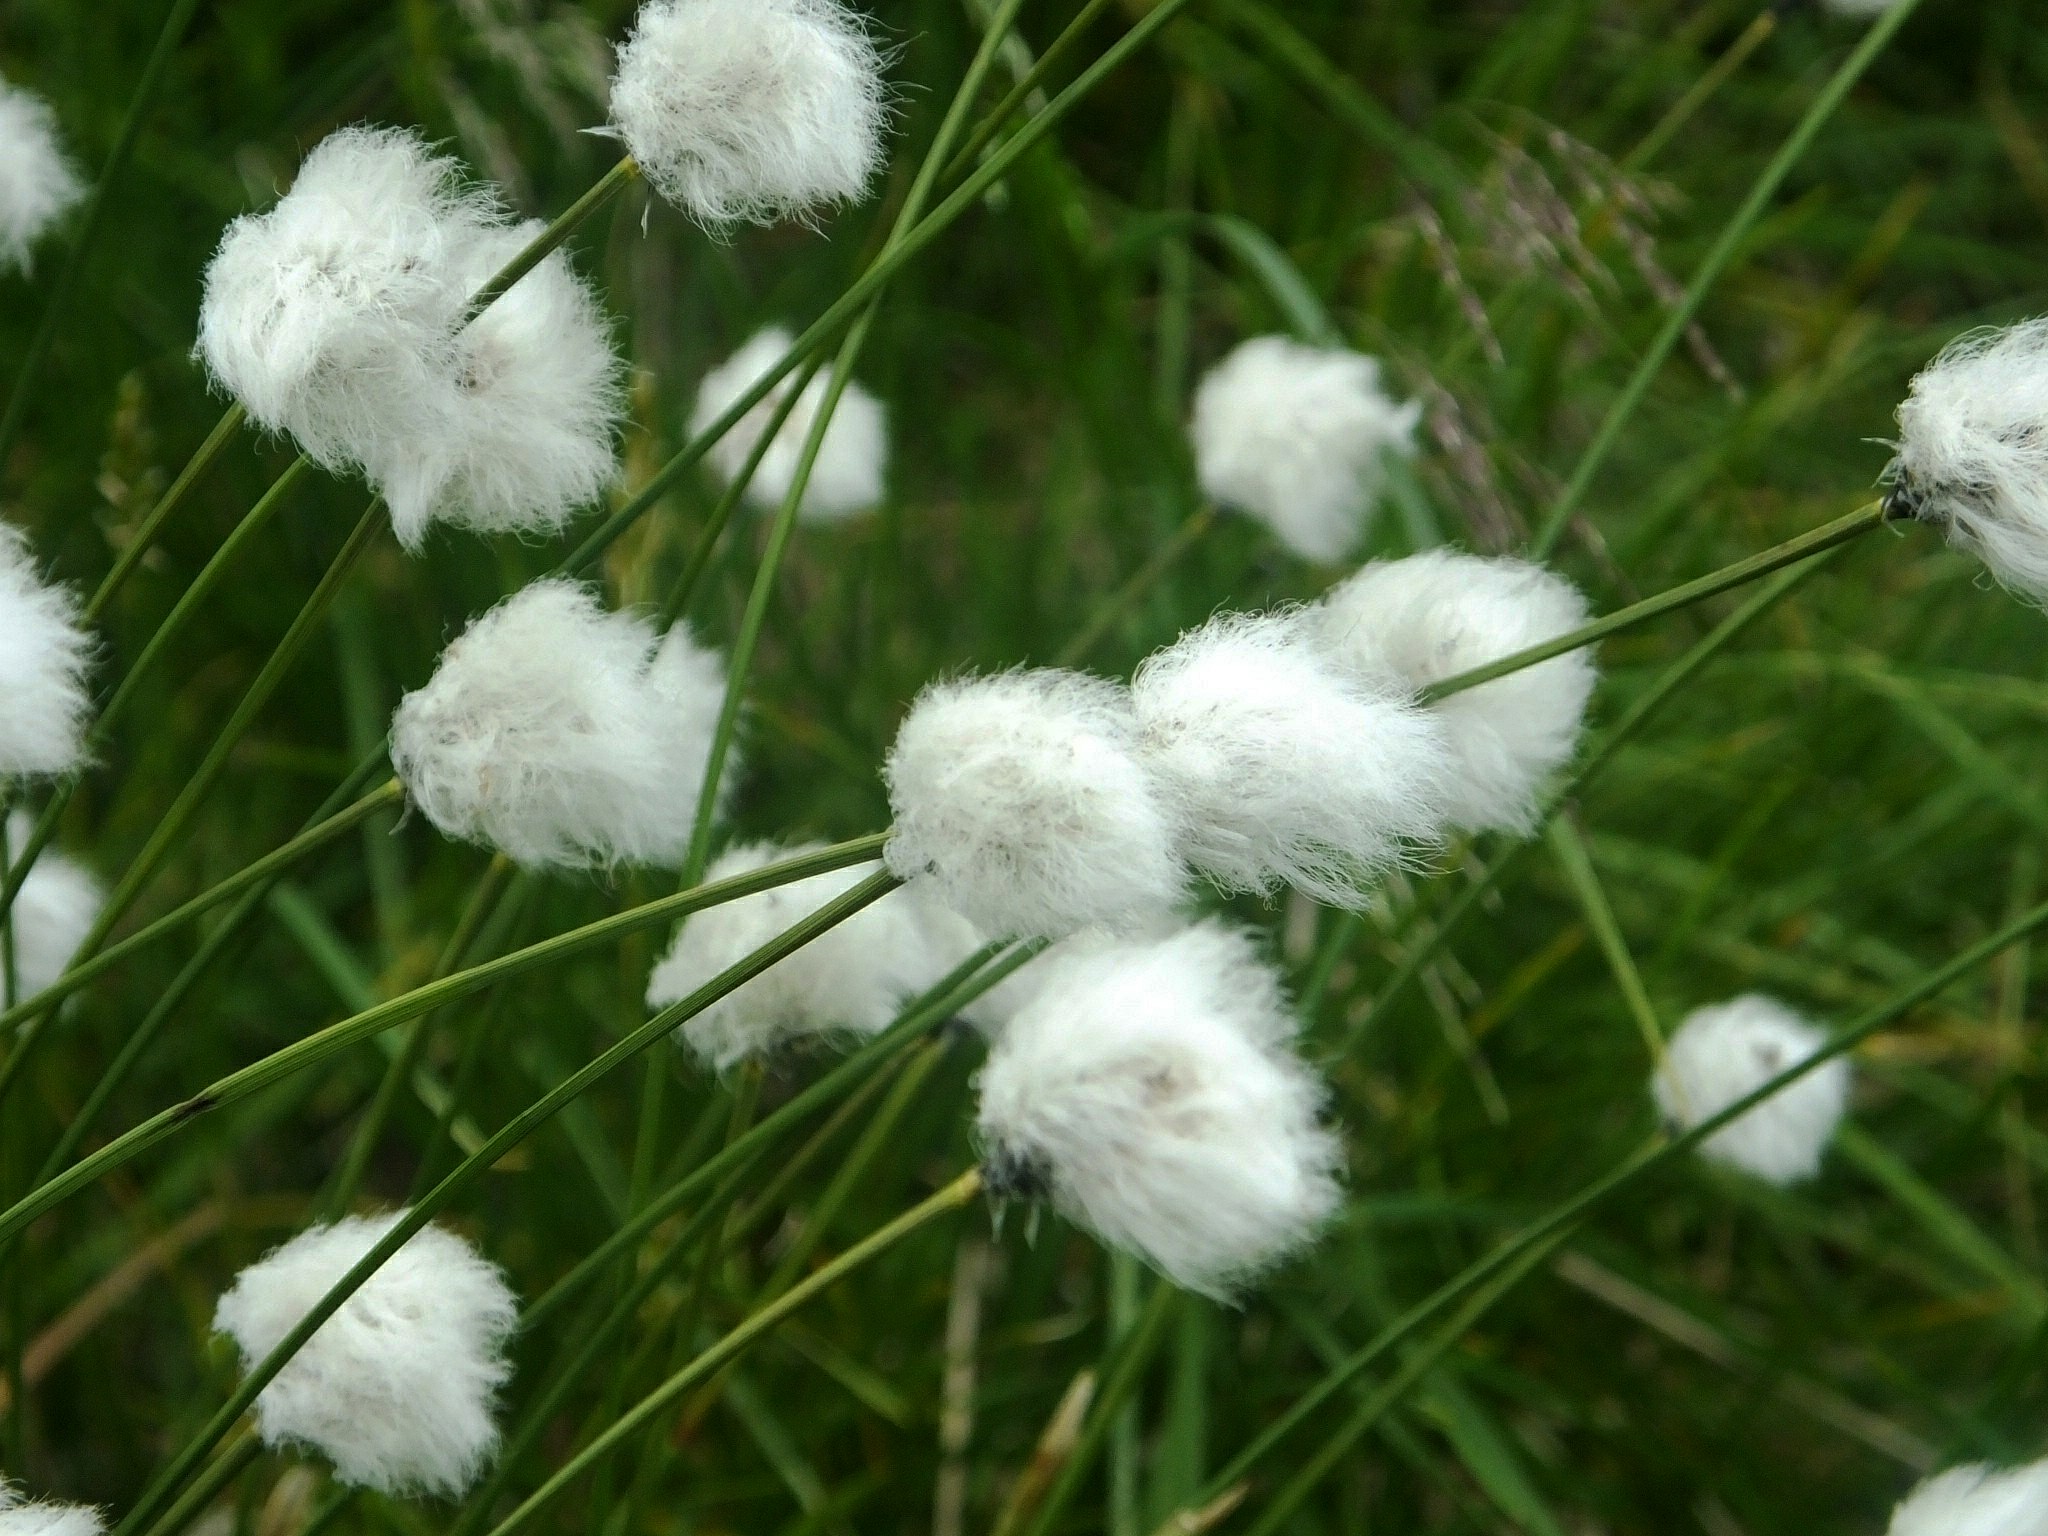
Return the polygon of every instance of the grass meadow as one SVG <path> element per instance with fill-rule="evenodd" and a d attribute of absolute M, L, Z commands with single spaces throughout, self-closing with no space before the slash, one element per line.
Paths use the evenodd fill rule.
<path fill-rule="evenodd" d="M 1676 686 L 1670 672 L 1758 589 L 1722 595 L 1604 643 L 1587 750 L 1656 691 L 1657 704 L 1535 839 L 1477 838 L 1386 884 L 1366 913 L 1207 898 L 1264 935 L 1288 974 L 1345 1133 L 1347 1204 L 1319 1245 L 1230 1307 L 1185 1294 L 1050 1213 L 972 1201 L 857 1264 L 772 1328 L 759 1310 L 974 1164 L 972 1031 L 858 1059 L 832 1043 L 718 1076 L 663 1039 L 545 1117 L 445 1208 L 532 1306 L 505 1399 L 506 1457 L 466 1502 L 408 1501 L 339 1488 L 315 1457 L 271 1454 L 221 1412 L 240 1376 L 210 1317 L 234 1272 L 317 1218 L 405 1203 L 646 1020 L 643 984 L 668 927 L 648 925 L 466 995 L 202 1114 L 7 1234 L 0 1264 L 0 1468 L 38 1494 L 104 1506 L 124 1536 L 488 1533 L 693 1359 L 740 1333 L 531 1517 L 586 1535 L 1159 1532 L 1880 1536 L 1891 1504 L 1930 1469 L 2048 1451 L 2048 1082 L 2028 943 L 1935 974 L 2047 894 L 2048 623 L 1924 529 L 1878 531 L 1780 586 Z M 1793 4 L 1762 35 L 1752 0 L 1192 0 L 1090 89 L 882 288 L 857 374 L 889 407 L 890 494 L 874 517 L 793 537 L 758 619 L 729 834 L 842 841 L 889 824 L 878 766 L 911 697 L 934 676 L 1074 658 L 1115 677 L 1214 611 L 1313 598 L 1342 573 L 1295 559 L 1254 522 L 1203 513 L 1184 430 L 1192 382 L 1242 337 L 1281 330 L 1370 351 L 1426 417 L 1364 553 L 1542 548 L 1605 611 L 1712 570 L 1869 502 L 1908 379 L 1952 336 L 2048 308 L 2048 38 L 2036 0 L 1928 0 L 1880 26 Z M 78 215 L 0 287 L 0 392 L 32 367 L 0 476 L 0 506 L 59 577 L 91 592 L 135 541 L 224 408 L 191 358 L 202 271 L 230 217 L 269 204 L 324 133 L 358 119 L 418 126 L 540 219 L 561 214 L 614 163 L 602 96 L 627 0 L 202 0 L 164 68 L 80 262 Z M 231 558 L 136 681 L 63 810 L 57 844 L 133 897 L 115 935 L 134 933 L 291 840 L 381 747 L 393 709 L 470 617 L 559 562 L 609 508 L 552 541 L 436 534 L 417 558 L 376 536 L 304 619 L 364 505 L 360 482 L 298 472 L 258 527 L 242 521 L 295 459 L 291 443 L 245 430 L 205 466 L 97 619 L 104 700 L 224 545 Z M 441 976 L 674 893 L 668 872 L 521 873 L 389 804 L 228 907 L 132 951 L 54 1015 L 0 1107 L 0 1204 L 251 1062 Z M 873 199 L 821 221 L 711 237 L 636 186 L 571 235 L 633 368 L 621 507 L 684 443 L 697 380 L 765 322 L 808 326 L 875 260 L 996 7 L 990 0 L 872 0 L 897 92 L 889 166 Z M 1691 1008 L 1758 989 L 1839 1027 L 1867 1019 L 1849 1119 L 1815 1182 L 1780 1190 L 1683 1155 L 1569 1206 L 1653 1137 L 1650 1045 Z M 113 152 L 170 5 L 7 0 L 0 73 L 45 95 L 89 174 Z M 969 121 L 1030 86 L 988 143 L 1002 146 L 1151 9 L 1130 1 L 1025 0 Z M 660 604 L 715 507 L 716 485 L 687 473 L 594 568 L 615 602 Z M 743 513 L 712 552 L 688 617 L 721 646 L 743 629 L 771 518 Z M 1546 1219 L 1550 1238 L 1474 1289 L 1439 1290 Z"/>

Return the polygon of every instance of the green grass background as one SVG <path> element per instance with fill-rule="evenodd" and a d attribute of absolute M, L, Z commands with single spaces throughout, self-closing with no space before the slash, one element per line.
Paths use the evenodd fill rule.
<path fill-rule="evenodd" d="M 1180 428 L 1191 378 L 1240 337 L 1322 318 L 1432 405 L 1414 490 L 1375 527 L 1374 547 L 1514 547 L 1545 511 L 1706 249 L 1861 29 L 1799 9 L 1644 170 L 1614 169 L 1755 14 L 1748 0 L 1200 0 L 890 289 L 860 371 L 894 418 L 893 495 L 872 522 L 798 534 L 758 656 L 735 826 L 749 835 L 842 838 L 886 822 L 875 766 L 915 688 L 943 671 L 1047 661 L 1196 506 Z M 1687 1162 L 1635 1187 L 1489 1315 L 1332 1471 L 1288 1531 L 1870 1533 L 1925 1466 L 2048 1450 L 2042 1056 L 2027 954 L 2009 954 L 1862 1049 L 1853 1121 L 1878 1154 L 1833 1157 L 1817 1184 L 1780 1194 Z M 1661 1019 L 1754 986 L 1843 1020 L 2042 896 L 2043 622 L 1923 532 L 1877 533 L 1771 614 L 1670 707 L 1578 806 L 1597 873 Z M 1791 175 L 1621 438 L 1556 558 L 1605 607 L 1707 570 L 1867 500 L 1906 380 L 1953 333 L 2041 309 L 2048 250 L 2048 41 L 2034 0 L 1928 0 Z M 1401 1000 L 1366 1015 L 1408 940 L 1403 925 L 1500 854 L 1484 843 L 1450 872 L 1396 882 L 1348 944 L 1308 1030 L 1331 1071 L 1351 1153 L 1351 1207 L 1322 1246 L 1236 1310 L 1179 1300 L 1124 1433 L 1060 1524 L 1143 1534 L 1384 1320 L 1626 1155 L 1651 1128 L 1644 1047 L 1572 885 L 1539 847 Z M 611 162 L 599 98 L 623 3 L 213 0 L 173 64 L 0 483 L 0 504 L 67 578 L 93 583 L 220 412 L 189 357 L 201 270 L 226 219 L 270 200 L 323 132 L 357 118 L 420 125 L 541 217 L 560 211 Z M 364 1048 L 178 1138 L 41 1222 L 8 1260 L 29 1337 L 84 1321 L 0 1441 L 35 1490 L 121 1507 L 230 1390 L 233 1361 L 205 1336 L 214 1298 L 237 1268 L 307 1220 L 386 1059 Z M 946 1318 L 959 1249 L 991 1235 L 979 1209 L 915 1237 L 749 1354 L 722 1393 L 545 1517 L 575 1531 L 897 1531 L 931 1526 Z M 979 36 L 977 0 L 883 0 L 900 92 L 892 169 L 875 202 L 824 223 L 712 239 L 635 193 L 573 243 L 606 292 L 636 371 L 627 488 L 676 450 L 699 374 L 768 320 L 808 322 L 872 254 Z M 137 915 L 159 915 L 285 839 L 369 745 L 456 627 L 566 549 L 438 534 L 420 560 L 377 546 Z M 115 1100 L 105 1135 L 427 971 L 488 859 L 388 821 L 301 866 L 248 945 L 210 976 Z M 362 487 L 313 478 L 166 658 L 72 805 L 63 842 L 112 879 L 139 848 L 361 509 Z M 1088 1239 L 1009 1213 L 979 1327 L 964 1528 L 988 1529 L 1067 1384 L 1106 1352 L 1111 1269 Z M 486 1133 L 633 1024 L 653 940 L 644 938 L 442 1015 L 427 1060 Z M 453 1214 L 531 1298 L 603 1238 L 624 1208 L 642 1083 L 636 1068 L 545 1130 Z M 162 16 L 159 4 L 12 0 L 0 22 L 0 72 L 47 95 L 86 163 L 105 156 Z M 1310 596 L 1329 583 L 1246 524 L 1224 522 L 1114 626 L 1093 660 L 1117 672 L 1213 610 Z M 975 1044 L 956 1041 L 816 1239 L 829 1256 L 968 1163 Z M 39 1155 L 195 942 L 181 936 L 87 992 L 8 1109 L 8 1143 Z M 212 470 L 104 624 L 110 682 L 292 450 L 245 438 Z M 670 1368 L 687 1285 L 662 1290 L 510 1477 L 523 1493 Z M 704 1329 L 736 1322 L 827 1186 L 856 1124 L 757 1237 L 711 1271 Z M 605 574 L 620 599 L 657 598 L 712 501 L 694 478 L 613 552 Z M 659 877 L 535 881 L 496 941 L 508 948 L 661 892 Z M 265 1456 L 206 1517 L 229 1529 L 295 1536 L 325 1495 Z M 1727 599 L 1605 646 L 1597 727 L 1729 607 Z M 664 1151 L 720 1133 L 733 1090 L 671 1053 Z M 371 1166 L 369 1196 L 400 1200 L 419 1171 L 434 1117 L 407 1096 Z M 732 636 L 764 527 L 732 537 L 692 618 L 709 639 Z M 0 283 L 0 360 L 20 357 L 65 252 Z M 514 1418 L 588 1320 L 573 1307 L 519 1342 Z M 1263 1463 L 1237 1527 L 1342 1423 L 1343 1396 Z M 1240 904 L 1297 974 L 1335 918 Z M 444 1530 L 448 1509 L 358 1498 L 339 1529 Z M 1076 7 L 1030 0 L 1018 35 L 1040 47 Z M 798 1058 L 768 1074 L 772 1104 L 820 1069 Z M 1137 12 L 1113 4 L 1078 52 L 1085 61 Z"/>

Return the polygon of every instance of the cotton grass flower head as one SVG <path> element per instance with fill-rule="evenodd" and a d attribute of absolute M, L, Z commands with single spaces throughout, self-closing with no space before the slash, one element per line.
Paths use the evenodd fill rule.
<path fill-rule="evenodd" d="M 461 1237 L 431 1224 L 410 1238 L 327 1319 L 256 1397 L 255 1410 L 260 1438 L 274 1450 L 290 1444 L 308 1445 L 333 1463 L 339 1481 L 389 1494 L 424 1492 L 455 1496 L 470 1486 L 497 1447 L 496 1395 L 511 1373 L 504 1349 L 517 1324 L 517 1303 L 500 1272 Z M 403 1217 L 403 1211 L 312 1227 L 242 1271 L 218 1303 L 212 1326 L 235 1342 L 246 1370 L 258 1364 Z"/>
<path fill-rule="evenodd" d="M 33 245 L 84 196 L 84 185 L 62 145 L 53 109 L 35 93 L 0 80 L 0 268 L 28 269 Z"/>
<path fill-rule="evenodd" d="M 643 617 L 607 611 L 589 587 L 552 578 L 532 584 L 480 617 L 448 647 L 428 684 L 403 699 L 392 722 L 392 761 L 412 801 L 445 836 L 492 846 L 523 866 L 674 865 L 688 849 L 726 681 L 722 662 L 679 626 L 662 638 Z"/>
<path fill-rule="evenodd" d="M 1406 691 L 1417 690 L 1575 630 L 1589 618 L 1585 598 L 1572 584 L 1552 571 L 1525 561 L 1438 549 L 1367 565 L 1328 593 L 1318 609 L 1322 643 L 1343 666 L 1361 678 Z M 1447 697 L 1427 707 L 1448 741 L 1453 768 L 1446 785 L 1446 812 L 1452 824 L 1467 830 L 1529 831 L 1538 817 L 1540 792 L 1553 774 L 1571 760 L 1597 674 L 1590 650 L 1580 649 Z"/>
<path fill-rule="evenodd" d="M 98 1536 L 105 1530 L 105 1521 L 99 1510 L 91 1507 L 24 1500 L 18 1488 L 0 1479 L 0 1536 Z"/>
<path fill-rule="evenodd" d="M 880 402 L 857 383 L 848 382 L 825 429 L 798 511 L 799 519 L 811 523 L 840 522 L 873 508 L 883 499 L 888 456 L 887 416 Z M 728 360 L 708 373 L 700 386 L 689 428 L 693 438 L 704 434 L 787 354 L 794 340 L 788 331 L 774 326 L 759 332 Z M 829 382 L 821 371 L 808 382 L 766 450 L 744 494 L 750 503 L 771 510 L 781 507 L 793 487 L 802 454 L 828 392 Z M 720 480 L 730 486 L 742 473 L 794 380 L 785 378 L 712 445 L 706 459 Z"/>
<path fill-rule="evenodd" d="M 1654 1100 L 1667 1122 L 1682 1131 L 1698 1125 L 1815 1054 L 1827 1043 L 1826 1034 L 1778 1001 L 1757 993 L 1691 1012 L 1668 1043 L 1664 1059 L 1651 1081 Z M 1702 1156 L 1739 1168 L 1773 1184 L 1785 1185 L 1813 1176 L 1847 1105 L 1851 1069 L 1840 1056 L 1829 1059 L 1708 1136 L 1699 1146 Z"/>
<path fill-rule="evenodd" d="M 0 784 L 9 779 L 64 774 L 84 767 L 84 727 L 91 708 L 85 679 L 95 646 L 81 622 L 79 605 L 69 589 L 43 580 L 24 535 L 7 524 L 0 524 Z"/>
<path fill-rule="evenodd" d="M 1953 1468 L 1925 1480 L 1893 1512 L 1887 1536 L 2048 1536 L 2048 1459 L 2003 1471 L 1984 1464 Z"/>
<path fill-rule="evenodd" d="M 1396 690 L 1351 678 L 1323 657 L 1300 611 L 1259 615 L 1223 614 L 1144 662 L 1131 685 L 1142 761 L 1163 788 L 1180 828 L 1182 853 L 1189 863 L 1226 890 L 1268 892 L 1285 883 L 1325 903 L 1356 908 L 1368 899 L 1372 881 L 1417 844 L 1437 836 L 1447 755 L 1440 727 Z"/>
<path fill-rule="evenodd" d="M 678 1037 L 720 1071 L 799 1038 L 842 1031 L 858 1036 L 875 1035 L 895 1020 L 906 1001 L 930 988 L 981 946 L 978 935 L 966 921 L 900 888 L 883 896 L 679 1026 Z M 782 885 L 689 915 L 649 979 L 646 1001 L 652 1010 L 678 1002 L 877 872 L 881 865 L 871 862 Z M 735 878 L 807 853 L 824 845 L 756 843 L 735 848 L 713 863 L 706 877 L 710 883 Z"/>
<path fill-rule="evenodd" d="M 1383 391 L 1377 360 L 1347 349 L 1311 346 L 1274 334 L 1241 343 L 1204 377 L 1195 395 L 1191 432 L 1200 485 L 1209 498 L 1259 519 L 1294 553 L 1312 562 L 1335 562 L 1357 546 L 1382 491 L 1384 455 L 1410 456 L 1421 407 L 1418 402 L 1397 403 Z"/>
<path fill-rule="evenodd" d="M 2048 316 L 2000 330 L 1980 330 L 1957 339 L 1914 379 L 1898 414 L 1901 437 L 1887 474 L 1893 511 L 1939 526 L 1952 543 L 1978 556 L 2002 585 L 2038 604 L 2048 604 Z"/>
<path fill-rule="evenodd" d="M 808 216 L 863 197 L 881 161 L 887 109 L 881 74 L 883 62 L 862 18 L 837 0 L 651 0 L 638 14 L 632 34 L 619 51 L 611 88 L 611 120 L 659 195 L 708 227 Z"/>
<path fill-rule="evenodd" d="M 1226 1298 L 1286 1256 L 1306 1246 L 1337 1206 L 1340 1146 L 1320 1120 L 1324 1087 L 1290 1050 L 1293 1027 L 1279 984 L 1242 933 L 1203 923 L 1161 939 L 1138 942 L 1077 941 L 1042 958 L 1035 993 L 997 1036 L 980 1079 L 979 1129 L 992 1193 L 1048 1194 L 1060 1210 L 1113 1246 L 1138 1253 L 1187 1289 Z"/>
<path fill-rule="evenodd" d="M 1136 754 L 1136 726 L 1127 690 L 1075 672 L 1041 669 L 938 682 L 918 695 L 883 766 L 895 825 L 884 855 L 892 872 L 992 937 L 1060 937 L 1097 925 L 1128 930 L 1171 911 L 1184 890 L 1186 871 L 1176 851 L 1172 813 Z"/>
<path fill-rule="evenodd" d="M 33 865 L 17 893 L 10 913 L 17 999 L 30 998 L 55 983 L 71 963 L 100 914 L 105 894 L 97 879 L 80 864 L 47 848 Z M 12 860 L 19 860 L 30 839 L 34 823 L 26 813 L 17 810 L 7 815 L 7 846 Z"/>

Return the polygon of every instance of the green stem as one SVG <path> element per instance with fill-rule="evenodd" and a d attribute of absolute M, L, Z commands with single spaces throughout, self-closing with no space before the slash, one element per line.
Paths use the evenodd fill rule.
<path fill-rule="evenodd" d="M 254 1431 L 246 1430 L 214 1460 L 149 1532 L 147 1536 L 173 1536 L 193 1523 L 221 1491 L 234 1481 L 257 1457 L 264 1447 Z"/>
<path fill-rule="evenodd" d="M 1664 1054 L 1664 1030 L 1591 859 L 1590 852 L 1572 813 L 1551 818 L 1547 830 L 1550 847 L 1578 900 L 1645 1047 L 1647 1059 L 1653 1069 L 1661 1065 Z"/>
<path fill-rule="evenodd" d="M 680 916 L 815 875 L 873 859 L 886 837 L 877 835 L 835 845 L 739 876 L 664 898 L 550 938 L 415 989 L 327 1027 L 214 1082 L 199 1093 L 155 1115 L 35 1189 L 0 1214 L 0 1241 L 4 1241 L 40 1214 L 204 1116 L 323 1061 L 380 1032 L 507 979 L 529 973 L 616 938 L 676 920 Z"/>
<path fill-rule="evenodd" d="M 1660 153 L 1695 114 L 1744 63 L 1775 34 L 1779 21 L 1776 5 L 1768 5 L 1620 163 L 1619 170 L 1624 176 L 1637 174 Z"/>
<path fill-rule="evenodd" d="M 1590 645 L 1726 591 L 1854 539 L 1884 525 L 1891 515 L 1881 500 L 1716 571 L 1630 605 L 1552 639 L 1429 685 L 1420 694 L 1430 703 Z"/>
<path fill-rule="evenodd" d="M 52 351 L 63 314 L 103 226 L 115 186 L 131 158 L 140 132 L 183 36 L 197 10 L 198 0 L 174 0 L 156 41 L 86 207 L 81 226 L 53 288 L 41 320 L 18 369 L 4 412 L 0 412 L 0 467 L 8 462 L 42 371 Z"/>
<path fill-rule="evenodd" d="M 631 156 L 623 157 L 497 272 L 470 298 L 459 325 L 466 326 L 557 250 L 580 225 L 640 179 L 639 167 Z"/>
<path fill-rule="evenodd" d="M 1079 666 L 1120 620 L 1132 611 L 1155 583 L 1207 534 L 1219 519 L 1218 509 L 1212 504 L 1203 504 L 1173 532 L 1091 618 L 1056 656 L 1056 666 L 1067 667 Z"/>
<path fill-rule="evenodd" d="M 1547 559 L 1661 368 L 1699 312 L 1702 304 L 1790 173 L 1861 76 L 1917 6 L 1919 0 L 1902 0 L 1879 18 L 1823 88 L 1789 138 L 1781 146 L 1706 255 L 1678 305 L 1671 312 L 1577 462 L 1572 475 L 1531 542 L 1530 553 L 1536 559 Z"/>
<path fill-rule="evenodd" d="M 230 406 L 120 551 L 115 563 L 84 605 L 83 617 L 89 625 L 101 615 L 154 544 L 168 518 L 246 422 L 246 410 L 238 403 Z"/>
<path fill-rule="evenodd" d="M 949 181 L 966 169 L 1034 91 L 1041 86 L 1061 57 L 1075 45 L 1109 4 L 1109 0 L 1087 0 L 1072 20 L 1019 79 L 994 109 L 985 116 L 941 173 L 941 179 Z"/>
<path fill-rule="evenodd" d="M 568 1462 L 490 1532 L 490 1536 L 506 1536 L 525 1525 L 574 1480 L 635 1431 L 696 1384 L 733 1359 L 818 1294 L 937 1219 L 969 1204 L 981 1190 L 980 1169 L 970 1169 L 927 1199 L 879 1229 L 750 1317 L 675 1373 Z"/>

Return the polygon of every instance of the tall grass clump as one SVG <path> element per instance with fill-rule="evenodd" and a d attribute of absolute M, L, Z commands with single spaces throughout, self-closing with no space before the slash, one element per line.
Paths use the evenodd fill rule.
<path fill-rule="evenodd" d="M 2048 1529 L 2048 1298 L 2033 947 L 2048 924 L 2047 805 L 2031 772 L 2048 583 L 2048 42 L 2023 0 L 1953 5 L 1195 0 L 466 0 L 455 6 L 21 4 L 0 43 L 0 1536 L 806 1532 L 1817 1532 L 2005 1536 Z"/>

